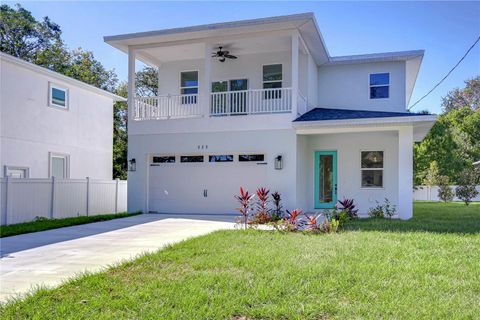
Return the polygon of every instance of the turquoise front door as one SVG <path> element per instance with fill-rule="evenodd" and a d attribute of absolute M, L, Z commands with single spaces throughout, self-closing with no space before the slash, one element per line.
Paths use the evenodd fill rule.
<path fill-rule="evenodd" d="M 316 151 L 315 154 L 314 168 L 315 180 L 315 190 L 314 194 L 315 196 L 314 205 L 316 209 L 322 209 L 333 208 L 337 201 L 337 151 Z"/>

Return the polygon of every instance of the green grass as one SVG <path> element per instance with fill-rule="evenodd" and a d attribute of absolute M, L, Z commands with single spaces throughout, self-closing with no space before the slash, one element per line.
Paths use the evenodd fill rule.
<path fill-rule="evenodd" d="M 177 244 L 153 254 L 149 254 L 101 273 L 82 276 L 55 289 L 41 289 L 22 300 L 12 301 L 0 309 L 3 319 L 217 319 L 239 319 L 243 316 L 254 319 L 478 319 L 480 314 L 480 203 L 467 207 L 461 204 L 415 203 L 415 218 L 410 221 L 367 220 L 351 222 L 341 233 L 328 235 L 282 234 L 269 231 L 221 231 Z"/>
<path fill-rule="evenodd" d="M 108 214 L 89 216 L 84 216 L 68 218 L 58 219 L 48 219 L 10 225 L 4 226 L 0 226 L 0 238 L 23 234 L 70 226 L 115 219 L 127 217 L 140 214 L 140 213 L 131 213 L 133 214 L 126 213 Z"/>

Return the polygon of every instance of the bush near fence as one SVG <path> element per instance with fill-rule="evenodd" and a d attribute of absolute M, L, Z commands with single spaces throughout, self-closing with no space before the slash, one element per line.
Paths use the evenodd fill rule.
<path fill-rule="evenodd" d="M 96 180 L 88 178 L 84 179 L 60 179 L 56 178 L 44 179 L 28 179 L 0 178 L 0 200 L 1 225 L 13 224 L 32 221 L 39 217 L 43 217 L 51 219 L 124 212 L 127 211 L 127 181 L 119 180 Z"/>
<path fill-rule="evenodd" d="M 414 194 L 413 196 L 414 200 L 438 201 L 442 201 L 438 198 L 438 191 L 439 187 L 437 186 L 430 187 L 426 186 L 417 186 L 415 190 L 414 189 Z M 471 200 L 473 201 L 480 201 L 480 194 L 475 198 Z M 462 200 L 458 199 L 455 195 L 453 201 L 460 201 Z M 456 186 L 452 185 L 451 187 L 455 193 L 455 190 Z M 478 187 L 477 185 L 477 190 L 480 192 L 480 184 Z"/>

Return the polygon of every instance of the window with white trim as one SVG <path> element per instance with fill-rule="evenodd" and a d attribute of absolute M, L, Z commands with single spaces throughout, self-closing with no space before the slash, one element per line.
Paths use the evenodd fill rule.
<path fill-rule="evenodd" d="M 383 186 L 384 158 L 384 151 L 361 151 L 361 184 L 362 188 L 382 188 Z"/>
<path fill-rule="evenodd" d="M 57 85 L 50 82 L 49 85 L 49 106 L 51 106 L 63 109 L 68 109 L 68 89 L 65 88 Z"/>
<path fill-rule="evenodd" d="M 6 177 L 15 178 L 29 178 L 29 168 L 27 167 L 9 166 L 5 166 L 5 175 Z"/>
<path fill-rule="evenodd" d="M 197 104 L 197 96 L 199 87 L 198 76 L 198 71 L 184 71 L 186 72 L 181 72 L 180 77 L 180 93 L 185 96 L 182 99 L 182 104 Z"/>
<path fill-rule="evenodd" d="M 277 99 L 281 98 L 281 92 L 283 76 L 282 73 L 282 64 L 274 64 L 270 65 L 263 65 L 263 89 L 280 89 L 278 90 L 269 90 L 265 92 L 264 97 L 266 99 Z"/>
<path fill-rule="evenodd" d="M 389 82 L 390 74 L 388 73 L 377 73 L 369 75 L 369 90 L 370 99 L 384 99 L 389 98 L 389 94 L 390 80 Z"/>
<path fill-rule="evenodd" d="M 50 177 L 60 178 L 61 179 L 65 179 L 69 178 L 69 156 L 64 154 L 50 153 L 50 162 L 49 160 L 50 168 Z"/>

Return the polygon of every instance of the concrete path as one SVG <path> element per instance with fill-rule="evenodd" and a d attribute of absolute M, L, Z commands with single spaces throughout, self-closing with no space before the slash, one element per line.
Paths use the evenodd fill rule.
<path fill-rule="evenodd" d="M 4 238 L 0 239 L 1 245 L 0 272 L 0 301 L 5 301 L 10 297 L 22 295 L 39 285 L 53 287 L 83 271 L 95 272 L 123 260 L 131 259 L 142 253 L 156 251 L 166 245 L 221 229 L 231 229 L 235 228 L 233 216 L 184 215 L 178 216 L 159 214 L 144 214 L 137 216 L 58 229 Z"/>

